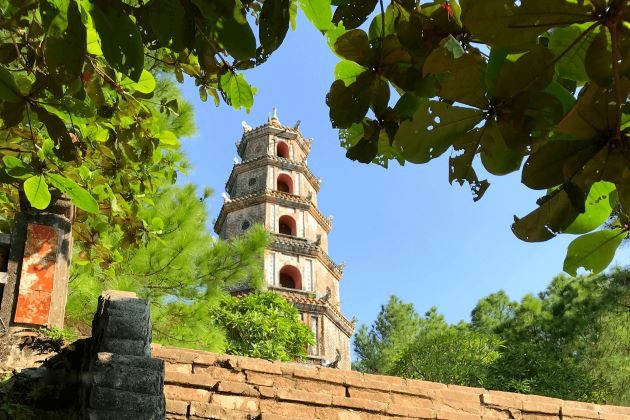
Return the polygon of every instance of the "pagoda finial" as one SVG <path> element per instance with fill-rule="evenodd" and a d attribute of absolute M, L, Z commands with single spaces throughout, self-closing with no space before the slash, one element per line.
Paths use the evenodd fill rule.
<path fill-rule="evenodd" d="M 272 119 L 278 120 L 277 115 L 277 108 L 275 107 L 273 107 L 273 114 Z"/>
<path fill-rule="evenodd" d="M 272 125 L 276 127 L 280 127 L 280 123 L 277 116 L 277 108 L 275 107 L 273 107 L 272 111 L 272 115 L 269 119 L 268 122 Z"/>

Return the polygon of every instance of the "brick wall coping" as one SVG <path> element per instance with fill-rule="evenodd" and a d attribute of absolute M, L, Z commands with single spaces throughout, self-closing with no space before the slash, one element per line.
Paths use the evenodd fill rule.
<path fill-rule="evenodd" d="M 546 420 L 630 420 L 630 407 L 613 406 L 562 400 L 554 398 L 496 391 L 387 376 L 366 374 L 295 363 L 270 362 L 265 360 L 216 354 L 207 352 L 153 345 L 153 357 L 165 360 L 165 390 L 167 419 L 196 419 L 207 418 L 281 420 L 306 418 L 313 419 L 376 419 L 401 418 L 447 420 L 484 420 L 497 419 Z"/>

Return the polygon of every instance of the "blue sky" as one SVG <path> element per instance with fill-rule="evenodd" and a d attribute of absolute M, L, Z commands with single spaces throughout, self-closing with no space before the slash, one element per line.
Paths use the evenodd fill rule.
<path fill-rule="evenodd" d="M 185 97 L 195 105 L 197 135 L 184 141 L 184 149 L 194 167 L 185 181 L 213 188 L 215 193 L 210 202 L 210 220 L 218 215 L 222 201 L 220 196 L 237 154 L 234 144 L 242 136 L 241 121 L 257 126 L 264 122 L 273 107 L 277 107 L 279 120 L 287 126 L 300 120 L 303 135 L 315 139 L 308 161 L 314 175 L 324 178 L 318 200 L 322 214 L 334 216 L 334 226 L 329 238 L 330 255 L 335 261 L 347 263 L 340 286 L 343 311 L 348 318 L 357 317 L 359 323 L 372 323 L 382 304 L 393 294 L 414 305 L 420 313 L 435 305 L 449 322 L 467 320 L 478 299 L 502 288 L 514 299 L 543 290 L 554 275 L 561 272 L 566 247 L 573 237 L 565 235 L 544 243 L 532 244 L 520 241 L 509 231 L 514 215 L 523 216 L 535 207 L 535 199 L 542 195 L 521 185 L 519 173 L 490 178 L 491 186 L 482 199 L 474 204 L 468 187 L 448 184 L 448 153 L 426 165 L 407 165 L 401 168 L 396 162 L 387 170 L 375 165 L 365 165 L 350 161 L 339 144 L 337 131 L 331 128 L 325 96 L 333 79 L 333 70 L 338 59 L 329 51 L 324 38 L 300 15 L 297 31 L 289 33 L 282 47 L 262 66 L 245 73 L 246 79 L 259 90 L 252 112 L 237 111 L 223 104 L 217 109 L 212 102 L 201 103 L 193 83 L 184 84 Z M 628 249 L 620 249 L 615 260 L 620 263 L 628 263 Z"/>

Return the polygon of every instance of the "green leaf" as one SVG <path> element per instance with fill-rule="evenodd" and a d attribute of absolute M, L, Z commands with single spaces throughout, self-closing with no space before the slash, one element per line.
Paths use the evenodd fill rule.
<path fill-rule="evenodd" d="M 482 162 L 486 170 L 490 173 L 496 175 L 504 175 L 516 171 L 520 168 L 523 157 L 521 153 L 512 149 L 507 146 L 502 134 L 495 122 L 488 122 L 482 129 L 480 156 Z"/>
<path fill-rule="evenodd" d="M 550 50 L 539 45 L 532 48 L 524 54 L 517 56 L 508 56 L 499 73 L 494 91 L 494 98 L 510 98 L 524 91 L 530 91 L 541 90 L 552 82 L 554 75 L 554 68 L 552 64 L 554 57 Z"/>
<path fill-rule="evenodd" d="M 68 8 L 68 17 L 67 28 L 63 33 L 58 36 L 48 36 L 44 45 L 44 58 L 52 76 L 57 81 L 61 83 L 69 83 L 76 79 L 81 75 L 85 58 L 87 43 L 87 32 L 81 18 L 81 15 L 76 2 L 73 1 Z"/>
<path fill-rule="evenodd" d="M 522 175 L 522 182 L 529 187 L 535 189 L 547 189 L 561 184 L 565 182 L 565 166 L 570 162 L 575 162 L 582 163 L 588 161 L 602 146 L 590 140 L 580 141 L 556 140 L 547 142 L 528 158 L 523 168 Z"/>
<path fill-rule="evenodd" d="M 42 175 L 36 175 L 25 180 L 23 188 L 27 198 L 32 206 L 41 210 L 47 208 L 50 203 L 51 195 L 44 176 Z"/>
<path fill-rule="evenodd" d="M 43 108 L 34 108 L 39 119 L 46 127 L 49 137 L 55 142 L 57 149 L 55 152 L 59 158 L 65 161 L 70 161 L 76 159 L 78 150 L 77 147 L 78 140 L 75 134 L 71 134 L 63 120 L 57 115 L 49 112 Z"/>
<path fill-rule="evenodd" d="M 121 81 L 120 86 L 125 88 L 129 88 L 134 90 L 138 92 L 147 94 L 153 92 L 156 86 L 156 81 L 152 74 L 144 68 L 139 79 L 137 82 L 135 82 L 129 78 L 125 78 Z"/>
<path fill-rule="evenodd" d="M 475 109 L 453 106 L 442 102 L 430 101 L 427 106 L 421 106 L 416 112 L 412 120 L 403 122 L 396 134 L 394 142 L 401 150 L 404 158 L 412 163 L 425 163 L 441 155 L 460 137 L 475 127 L 483 118 L 482 113 Z"/>
<path fill-rule="evenodd" d="M 137 82 L 142 74 L 144 60 L 144 47 L 139 29 L 126 12 L 122 3 L 115 1 L 107 2 L 98 0 L 91 12 L 93 20 L 101 42 L 101 47 L 105 58 L 112 67 Z"/>
<path fill-rule="evenodd" d="M 520 239 L 527 242 L 539 242 L 548 240 L 563 232 L 574 221 L 578 215 L 578 210 L 572 205 L 570 197 L 563 187 L 555 190 L 548 195 L 539 200 L 539 207 L 524 217 L 519 219 L 515 215 L 512 227 L 513 233 Z"/>
<path fill-rule="evenodd" d="M 469 52 L 457 58 L 454 57 L 452 52 L 444 45 L 433 50 L 424 62 L 423 71 L 423 76 L 436 75 L 440 77 L 438 85 L 438 95 L 444 99 L 465 104 L 479 108 L 484 108 L 487 103 L 487 99 L 484 93 L 484 88 L 485 60 L 478 51 Z"/>
<path fill-rule="evenodd" d="M 364 22 L 365 22 L 374 9 L 377 3 L 377 0 L 352 0 L 337 7 L 333 16 L 333 23 L 337 24 L 341 22 L 346 29 L 354 29 L 360 26 Z"/>
<path fill-rule="evenodd" d="M 35 171 L 31 166 L 25 163 L 21 160 L 13 156 L 5 155 L 2 159 L 5 166 L 5 170 L 8 175 L 14 178 L 19 179 L 26 179 L 34 175 Z"/>
<path fill-rule="evenodd" d="M 577 23 L 565 27 L 555 28 L 551 33 L 548 47 L 557 57 L 564 53 L 564 55 L 557 62 L 555 67 L 557 75 L 562 78 L 573 80 L 579 82 L 587 81 L 588 79 L 585 68 L 586 52 L 594 37 L 593 31 L 586 35 L 582 35 L 593 23 Z M 577 44 L 573 45 L 577 40 Z M 582 39 L 578 40 L 579 36 Z"/>
<path fill-rule="evenodd" d="M 352 84 L 360 74 L 364 73 L 367 69 L 353 61 L 347 60 L 342 60 L 335 66 L 334 73 L 335 79 L 343 81 L 346 86 Z"/>
<path fill-rule="evenodd" d="M 332 14 L 332 10 L 330 0 L 298 0 L 300 7 L 306 16 L 313 24 L 316 28 L 322 31 L 326 30 L 331 26 Z"/>
<path fill-rule="evenodd" d="M 334 45 L 334 49 L 337 54 L 346 59 L 362 65 L 365 67 L 370 67 L 371 62 L 369 41 L 366 33 L 358 28 L 347 32 L 338 37 Z"/>
<path fill-rule="evenodd" d="M 52 173 L 47 173 L 46 175 L 51 184 L 68 196 L 77 207 L 89 213 L 99 213 L 99 208 L 98 204 L 92 195 L 75 182 L 61 175 Z"/>
<path fill-rule="evenodd" d="M 160 144 L 168 146 L 175 146 L 179 144 L 177 137 L 174 133 L 168 130 L 163 130 L 160 134 L 159 138 Z"/>
<path fill-rule="evenodd" d="M 288 30 L 290 18 L 290 0 L 265 0 L 260 13 L 259 26 L 259 36 L 261 45 L 267 54 L 271 53 L 277 49 L 282 43 Z"/>
<path fill-rule="evenodd" d="M 577 275 L 577 270 L 581 267 L 593 273 L 598 273 L 605 269 L 613 259 L 617 249 L 628 233 L 622 230 L 600 230 L 600 231 L 589 233 L 581 236 L 572 241 L 569 245 L 563 267 L 564 271 L 573 276 Z"/>
<path fill-rule="evenodd" d="M 251 87 L 242 74 L 237 74 L 230 72 L 228 72 L 220 76 L 220 87 L 226 95 L 229 102 L 235 109 L 244 108 L 248 111 L 250 110 L 253 104 L 253 96 L 255 93 L 255 89 Z"/>
<path fill-rule="evenodd" d="M 586 52 L 584 61 L 588 78 L 600 86 L 605 87 L 611 85 L 613 76 L 611 55 L 612 48 L 610 34 L 604 27 L 600 27 L 596 32 Z"/>
<path fill-rule="evenodd" d="M 97 32 L 94 27 L 88 27 L 86 35 L 86 53 L 97 56 L 102 56 L 103 52 L 101 48 L 101 44 L 100 39 Z"/>
<path fill-rule="evenodd" d="M 152 30 L 161 46 L 171 48 L 176 51 L 183 50 L 185 43 L 186 33 L 190 28 L 185 27 L 187 23 L 185 15 L 185 11 L 180 1 L 164 0 L 152 0 L 149 6 L 149 20 Z"/>
<path fill-rule="evenodd" d="M 617 201 L 616 189 L 614 184 L 604 181 L 593 183 L 586 199 L 585 206 L 585 212 L 581 213 L 569 227 L 563 233 L 577 234 L 581 234 L 589 232 L 602 225 L 610 216 Z"/>
<path fill-rule="evenodd" d="M 20 102 L 23 98 L 17 85 L 11 73 L 7 69 L 0 65 L 0 97 L 3 101 L 14 102 Z"/>
<path fill-rule="evenodd" d="M 69 0 L 41 0 L 39 5 L 42 22 L 42 25 L 48 36 L 52 36 L 54 37 L 62 35 L 68 26 L 68 20 L 67 11 L 68 13 Z"/>

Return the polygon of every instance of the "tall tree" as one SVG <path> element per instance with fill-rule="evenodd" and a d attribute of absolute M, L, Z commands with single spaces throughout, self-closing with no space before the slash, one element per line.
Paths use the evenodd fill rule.
<path fill-rule="evenodd" d="M 207 227 L 207 210 L 204 204 L 208 191 L 200 200 L 192 184 L 181 187 L 173 186 L 152 197 L 140 211 L 140 217 L 149 221 L 147 241 L 139 245 L 118 247 L 124 241 L 122 229 L 117 225 L 109 225 L 105 216 L 88 220 L 99 236 L 93 247 L 82 246 L 73 262 L 67 310 L 67 324 L 88 331 L 97 295 L 105 289 L 129 290 L 150 301 L 155 341 L 218 351 L 225 350 L 226 343 L 222 329 L 215 325 L 210 314 L 212 308 L 220 303 L 227 287 L 247 280 L 255 286 L 262 281 L 262 255 L 268 239 L 267 233 L 260 227 L 252 228 L 248 234 L 226 243 L 214 238 Z M 112 259 L 100 264 L 92 263 L 103 255 L 99 247 L 108 247 L 114 250 L 111 254 Z"/>
<path fill-rule="evenodd" d="M 397 296 L 391 296 L 387 305 L 383 305 L 374 323 L 369 330 L 365 325 L 361 326 L 354 338 L 354 348 L 358 358 L 353 364 L 353 369 L 369 373 L 388 373 L 393 363 L 404 350 L 413 340 L 419 329 L 421 320 L 411 303 L 403 303 Z"/>

